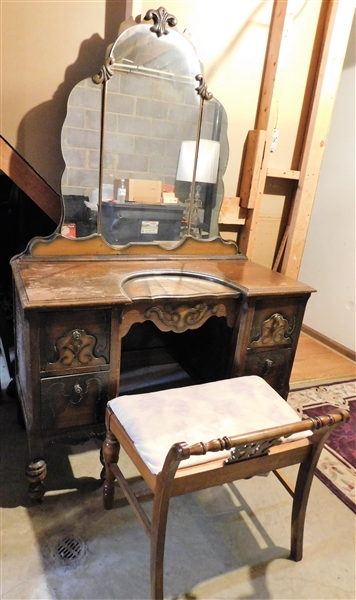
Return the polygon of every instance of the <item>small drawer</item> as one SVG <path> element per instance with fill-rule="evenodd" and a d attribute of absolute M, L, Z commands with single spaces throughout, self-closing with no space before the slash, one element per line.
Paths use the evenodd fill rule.
<path fill-rule="evenodd" d="M 283 397 L 285 397 L 288 393 L 289 380 L 291 365 L 291 350 L 287 349 L 279 350 L 257 352 L 247 356 L 246 359 L 243 371 L 243 375 L 257 375 L 261 377 Z"/>
<path fill-rule="evenodd" d="M 60 429 L 100 423 L 104 422 L 105 409 L 108 399 L 108 390 L 109 372 L 97 372 L 88 374 L 48 378 L 41 380 L 41 429 Z"/>
<path fill-rule="evenodd" d="M 40 318 L 40 336 L 41 370 L 42 375 L 49 376 L 60 373 L 64 375 L 85 370 L 90 371 L 105 369 L 105 365 L 109 365 L 110 357 L 110 310 L 104 309 L 102 310 L 78 310 L 41 313 Z"/>

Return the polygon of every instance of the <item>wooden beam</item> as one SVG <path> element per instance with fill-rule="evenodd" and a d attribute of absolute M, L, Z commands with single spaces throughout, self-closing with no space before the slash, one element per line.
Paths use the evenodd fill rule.
<path fill-rule="evenodd" d="M 255 121 L 255 129 L 267 130 L 271 113 L 272 101 L 275 84 L 280 52 L 282 44 L 287 6 L 288 2 L 284 0 L 274 0 L 267 44 L 261 85 Z"/>
<path fill-rule="evenodd" d="M 273 131 L 273 116 L 272 109 L 276 102 L 274 94 L 276 85 L 278 88 L 277 74 L 282 47 L 287 42 L 286 25 L 287 2 L 284 0 L 274 0 L 268 39 L 261 85 L 255 123 L 255 130 L 266 130 L 266 146 L 256 188 L 255 199 L 251 197 L 249 201 L 255 208 L 246 210 L 246 222 L 239 232 L 238 241 L 239 250 L 249 258 L 252 258 L 253 249 L 255 241 L 258 221 L 265 185 L 269 156 L 269 151 L 271 146 Z M 241 181 L 244 178 L 242 173 Z M 278 77 L 280 80 L 280 71 Z"/>
<path fill-rule="evenodd" d="M 259 177 L 262 165 L 266 141 L 266 130 L 250 130 L 246 142 L 244 158 L 242 168 L 242 174 L 241 183 L 238 192 L 241 207 L 250 209 L 254 208 L 257 193 Z"/>
<path fill-rule="evenodd" d="M 60 197 L 30 165 L 0 136 L 0 169 L 28 196 L 57 224 L 60 222 L 62 209 L 61 204 Z"/>
<path fill-rule="evenodd" d="M 294 180 L 299 180 L 300 176 L 300 171 L 296 170 L 281 169 L 273 168 L 269 168 L 268 166 L 267 171 L 267 177 L 276 178 L 280 178 Z"/>
<path fill-rule="evenodd" d="M 281 272 L 295 279 L 298 275 L 302 258 L 313 204 L 317 188 L 318 181 L 333 109 L 355 9 L 355 2 L 351 0 L 325 0 L 323 9 L 319 15 L 322 20 L 323 32 L 316 41 L 319 47 L 319 59 L 314 77 L 315 83 L 313 96 L 311 101 L 310 116 L 303 149 L 300 168 L 300 177 L 290 221 L 289 233 L 284 256 L 282 263 Z M 325 13 L 325 4 L 328 5 Z"/>

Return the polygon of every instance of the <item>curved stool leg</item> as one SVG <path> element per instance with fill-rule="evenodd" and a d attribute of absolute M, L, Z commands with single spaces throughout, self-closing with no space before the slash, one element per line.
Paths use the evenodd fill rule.
<path fill-rule="evenodd" d="M 152 600 L 163 600 L 163 574 L 165 543 L 166 531 L 169 505 L 174 477 L 181 459 L 181 456 L 176 447 L 172 447 L 167 456 L 161 472 L 157 477 L 154 498 L 150 536 L 151 556 L 150 566 L 151 578 L 151 596 Z"/>
<path fill-rule="evenodd" d="M 295 489 L 292 510 L 291 537 L 291 558 L 297 562 L 301 560 L 303 556 L 303 547 L 304 529 L 307 506 L 308 502 L 315 469 L 319 460 L 321 452 L 326 441 L 332 432 L 334 426 L 330 426 L 326 430 L 314 433 L 313 447 L 308 460 L 300 464 Z"/>
<path fill-rule="evenodd" d="M 117 463 L 118 461 L 120 449 L 120 444 L 110 430 L 108 430 L 102 449 L 105 467 L 105 478 L 103 486 L 103 500 L 104 508 L 107 510 L 111 509 L 113 505 L 115 485 L 114 487 L 115 477 L 110 467 L 110 463 Z"/>
<path fill-rule="evenodd" d="M 151 541 L 151 564 L 150 568 L 151 574 L 151 596 L 153 600 L 163 600 L 163 570 L 164 560 L 165 542 L 168 513 L 170 497 L 163 492 L 163 493 L 156 495 L 154 500 L 152 520 Z"/>

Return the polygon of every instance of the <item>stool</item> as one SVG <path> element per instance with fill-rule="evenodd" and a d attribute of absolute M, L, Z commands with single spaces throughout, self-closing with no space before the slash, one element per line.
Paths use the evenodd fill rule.
<path fill-rule="evenodd" d="M 307 504 L 314 471 L 323 446 L 335 426 L 349 421 L 349 413 L 342 409 L 327 415 L 301 420 L 291 407 L 261 377 L 249 376 L 181 388 L 115 398 L 108 403 L 106 414 L 107 434 L 103 449 L 106 476 L 103 489 L 104 507 L 109 510 L 113 505 L 115 479 L 117 481 L 149 537 L 151 546 L 151 598 L 163 599 L 163 573 L 164 549 L 169 502 L 171 497 L 267 473 L 272 470 L 293 498 L 291 533 L 291 558 L 298 562 L 302 558 L 303 534 Z M 134 493 L 117 464 L 121 445 L 147 484 L 148 492 Z M 279 469 L 294 464 L 300 464 L 295 488 Z M 152 517 L 151 521 L 139 502 L 153 497 Z"/>

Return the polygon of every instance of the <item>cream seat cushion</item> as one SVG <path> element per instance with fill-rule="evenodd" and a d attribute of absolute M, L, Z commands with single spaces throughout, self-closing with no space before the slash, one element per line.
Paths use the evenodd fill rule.
<path fill-rule="evenodd" d="M 156 474 L 160 472 L 169 449 L 175 443 L 183 441 L 190 445 L 201 441 L 205 442 L 218 437 L 239 435 L 262 429 L 300 421 L 300 418 L 281 396 L 275 391 L 259 376 L 244 376 L 210 383 L 135 395 L 117 397 L 108 404 L 132 440 L 142 458 L 152 473 Z M 180 463 L 181 469 L 199 463 L 224 458 L 230 455 L 230 451 L 223 451 L 216 454 L 209 453 L 203 456 L 194 456 Z M 310 432 L 291 435 L 287 440 L 291 440 L 297 437 L 306 437 Z"/>

